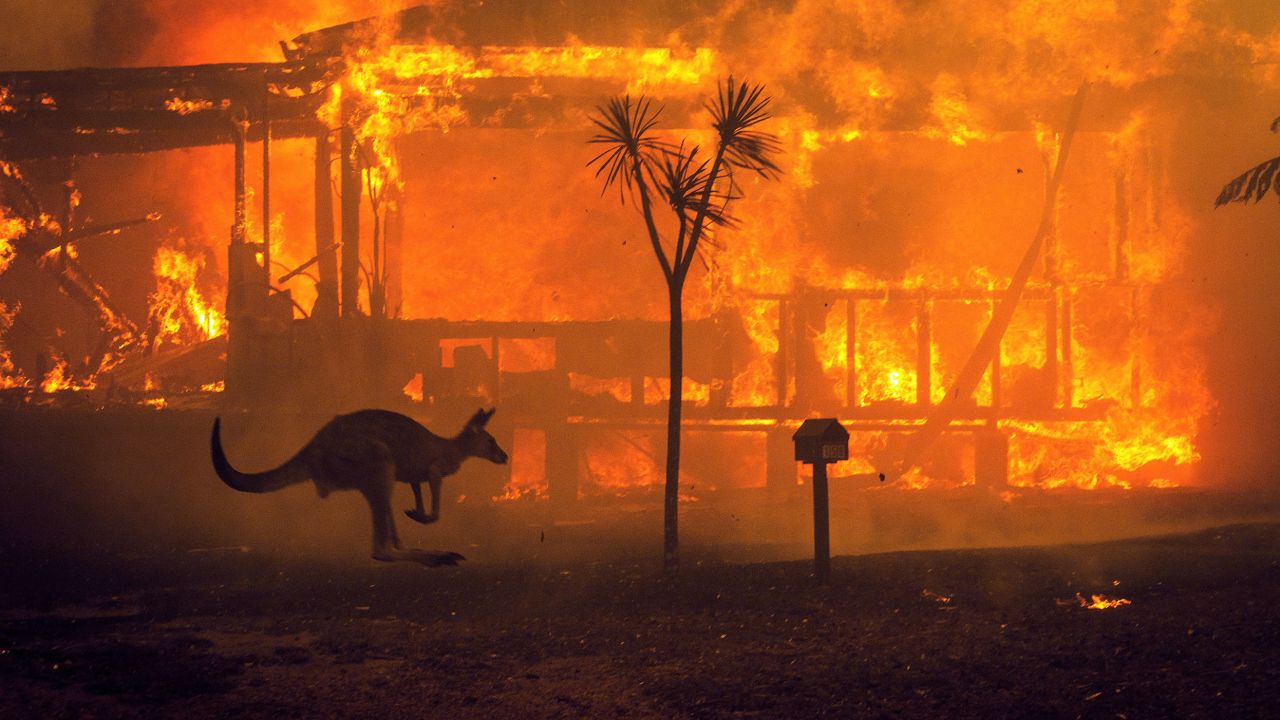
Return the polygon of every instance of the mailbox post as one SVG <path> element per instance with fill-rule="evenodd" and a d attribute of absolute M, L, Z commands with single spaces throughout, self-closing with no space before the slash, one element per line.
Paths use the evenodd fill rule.
<path fill-rule="evenodd" d="M 795 447 L 795 460 L 811 464 L 813 471 L 812 489 L 813 493 L 814 517 L 815 577 L 821 583 L 828 582 L 830 567 L 829 517 L 827 464 L 848 459 L 848 444 L 849 434 L 835 418 L 807 419 L 793 435 Z"/>

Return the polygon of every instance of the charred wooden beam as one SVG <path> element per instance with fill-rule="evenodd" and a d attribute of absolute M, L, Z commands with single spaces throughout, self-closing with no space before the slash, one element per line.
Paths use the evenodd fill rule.
<path fill-rule="evenodd" d="M 314 206 L 316 256 L 318 264 L 319 278 L 316 285 L 317 299 L 311 314 L 324 319 L 338 316 L 339 299 L 338 294 L 338 267 L 336 250 L 339 246 L 334 240 L 334 231 L 330 161 L 330 142 L 328 129 L 321 128 L 315 135 Z"/>
<path fill-rule="evenodd" d="M 341 267 L 341 316 L 354 317 L 359 314 L 360 260 L 360 224 L 361 178 L 354 131 L 347 120 L 348 116 L 344 111 L 344 121 L 340 133 L 340 162 L 341 240 L 342 244 Z"/>

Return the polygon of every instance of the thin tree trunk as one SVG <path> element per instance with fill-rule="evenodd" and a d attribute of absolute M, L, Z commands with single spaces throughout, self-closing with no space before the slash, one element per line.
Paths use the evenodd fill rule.
<path fill-rule="evenodd" d="M 678 567 L 678 515 L 681 418 L 683 389 L 682 286 L 682 277 L 672 277 L 669 284 L 670 321 L 669 332 L 670 364 L 666 472 L 664 502 L 664 569 L 669 573 L 674 573 Z"/>

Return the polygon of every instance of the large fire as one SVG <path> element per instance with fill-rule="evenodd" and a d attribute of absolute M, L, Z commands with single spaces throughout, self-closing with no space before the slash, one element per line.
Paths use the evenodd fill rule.
<path fill-rule="evenodd" d="M 701 99 L 730 71 L 764 83 L 777 99 L 773 128 L 787 146 L 788 173 L 777 187 L 742 178 L 749 192 L 734 206 L 736 225 L 719 233 L 688 296 L 687 318 L 731 313 L 746 339 L 726 389 L 685 378 L 688 406 L 707 408 L 720 390 L 732 409 L 787 407 L 874 419 L 836 475 L 873 474 L 901 450 L 895 443 L 945 397 L 991 316 L 1045 202 L 1055 221 L 1048 248 L 999 347 L 998 375 L 989 367 L 964 418 L 967 433 L 986 427 L 1008 436 L 1008 483 L 1015 488 L 1167 488 L 1187 482 L 1200 456 L 1196 437 L 1214 402 L 1205 385 L 1204 341 L 1214 316 L 1180 280 L 1188 238 L 1197 228 L 1161 159 L 1169 153 L 1157 96 L 1110 103 L 1079 137 L 1060 197 L 1045 198 L 1047 180 L 1063 141 L 1059 109 L 1082 79 L 1105 85 L 1111 95 L 1184 72 L 1203 57 L 1259 59 L 1280 52 L 1280 37 L 1213 28 L 1186 2 L 1170 2 L 1148 32 L 1136 35 L 1115 3 L 927 2 L 914 17 L 894 2 L 824 3 L 802 0 L 782 10 L 725 10 L 646 46 L 588 44 L 569 36 L 558 46 L 450 43 L 450 27 L 407 39 L 379 25 L 341 51 L 340 72 L 316 117 L 332 132 L 348 126 L 357 144 L 367 204 L 363 309 L 389 263 L 388 212 L 404 218 L 403 301 L 390 315 L 468 320 L 579 321 L 626 317 L 663 320 L 657 280 L 630 208 L 604 207 L 585 162 L 586 105 L 544 118 L 535 101 L 582 95 L 594 103 L 610 93 L 650 94 L 684 113 L 675 123 L 701 127 Z M 155 251 L 150 316 L 155 345 L 191 345 L 219 336 L 227 327 L 202 253 L 161 246 Z M 298 179 L 312 172 L 307 140 L 272 141 L 272 277 L 312 257 L 310 190 Z M 584 492 L 615 492 L 659 482 L 653 434 L 627 430 L 601 434 L 581 458 Z M 204 173 L 176 161 L 161 171 L 185 178 L 186 223 L 206 229 L 211 257 L 221 258 L 227 205 L 228 153 L 200 150 Z M 184 26 L 172 54 L 155 44 L 142 55 L 149 61 L 267 60 L 264 28 L 236 41 L 223 23 Z M 664 378 L 598 377 L 569 371 L 567 390 L 620 404 L 657 405 L 667 394 Z M 369 4 L 271 4 L 271 32 L 334 24 Z M 518 465 L 501 498 L 545 496 L 545 438 L 521 432 L 519 443 L 539 460 Z M 972 457 L 909 471 L 902 487 L 953 487 L 976 482 Z M 13 260 L 12 244 L 32 223 L 0 209 L 0 274 Z M 316 296 L 313 279 L 302 273 L 284 283 L 303 314 Z M 165 107 L 183 116 L 225 111 L 206 99 L 172 97 Z M 0 387 L 25 384 L 6 355 L 0 353 Z M 181 21 L 158 2 L 149 14 L 164 34 Z M 1251 81 L 1275 88 L 1275 66 L 1258 69 Z M 469 98 L 504 95 L 479 115 Z M 59 364 L 39 386 L 66 387 Z M 432 393 L 417 376 L 410 394 L 420 401 Z M 711 138 L 669 127 L 671 140 Z M 12 105 L 10 93 L 0 84 L 0 113 Z M 964 50 L 943 38 L 965 34 Z"/>

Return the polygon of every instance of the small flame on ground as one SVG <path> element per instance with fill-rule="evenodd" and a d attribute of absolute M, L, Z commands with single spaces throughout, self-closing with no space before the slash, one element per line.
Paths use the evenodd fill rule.
<path fill-rule="evenodd" d="M 1111 609 L 1133 604 L 1131 600 L 1123 598 L 1113 598 L 1105 595 L 1097 594 L 1091 594 L 1088 600 L 1077 591 L 1075 597 L 1080 607 L 1092 610 L 1100 610 Z"/>
<path fill-rule="evenodd" d="M 953 598 L 948 596 L 937 593 L 926 588 L 922 590 L 922 597 L 933 601 L 940 604 L 949 604 Z"/>

